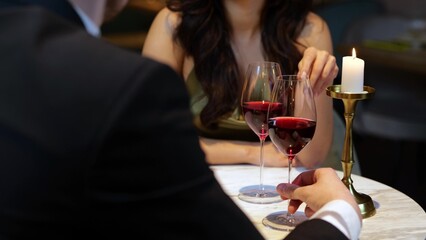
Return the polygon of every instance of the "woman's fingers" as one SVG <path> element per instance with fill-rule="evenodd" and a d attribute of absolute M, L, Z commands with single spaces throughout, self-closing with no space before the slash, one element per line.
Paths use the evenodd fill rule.
<path fill-rule="evenodd" d="M 308 73 L 312 88 L 315 95 L 318 95 L 324 91 L 327 86 L 332 85 L 334 79 L 337 75 L 339 70 L 336 61 L 335 57 L 326 51 L 321 51 L 316 49 L 312 47 L 310 47 L 305 50 L 302 60 L 299 63 L 299 73 L 298 74 L 300 78 L 303 72 Z"/>

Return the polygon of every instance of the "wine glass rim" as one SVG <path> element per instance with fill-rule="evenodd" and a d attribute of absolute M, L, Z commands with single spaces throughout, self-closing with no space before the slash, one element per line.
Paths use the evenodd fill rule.
<path fill-rule="evenodd" d="M 257 65 L 262 64 L 266 65 L 264 64 L 269 65 L 278 65 L 279 67 L 279 63 L 278 62 L 268 61 L 254 61 L 252 62 L 251 62 L 247 65 Z"/>
<path fill-rule="evenodd" d="M 276 81 L 300 81 L 309 80 L 309 78 L 307 77 L 304 79 L 300 77 L 298 76 L 300 75 L 294 74 L 284 74 L 277 76 Z"/>

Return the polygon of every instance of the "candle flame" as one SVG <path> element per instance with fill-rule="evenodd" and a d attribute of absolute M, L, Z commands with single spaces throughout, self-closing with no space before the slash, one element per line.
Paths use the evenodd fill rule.
<path fill-rule="evenodd" d="M 356 52 L 354 47 L 352 50 L 352 56 L 354 60 L 356 57 Z"/>

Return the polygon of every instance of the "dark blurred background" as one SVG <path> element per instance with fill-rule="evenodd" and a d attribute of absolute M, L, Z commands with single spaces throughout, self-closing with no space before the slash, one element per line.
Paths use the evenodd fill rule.
<path fill-rule="evenodd" d="M 355 47 L 358 57 L 365 60 L 365 84 L 375 88 L 376 92 L 373 98 L 361 101 L 357 104 L 353 129 L 354 143 L 363 176 L 376 180 L 399 190 L 412 198 L 426 209 L 426 106 L 426 0 L 316 0 L 314 10 L 325 19 L 331 30 L 336 58 L 340 67 L 342 55 L 351 55 L 351 49 Z M 117 18 L 103 26 L 103 37 L 107 40 L 139 55 L 147 32 L 155 15 L 164 5 L 164 0 L 131 0 L 127 8 Z M 343 105 L 341 100 L 334 100 L 334 106 L 343 118 Z M 340 75 L 335 79 L 335 84 L 340 84 Z"/>

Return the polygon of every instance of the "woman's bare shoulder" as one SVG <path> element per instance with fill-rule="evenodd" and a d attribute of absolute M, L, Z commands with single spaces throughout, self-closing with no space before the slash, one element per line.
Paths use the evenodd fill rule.
<path fill-rule="evenodd" d="M 171 29 L 174 30 L 179 23 L 181 18 L 181 16 L 179 12 L 176 12 L 172 11 L 166 7 L 162 9 L 158 12 L 158 13 L 154 20 L 154 23 L 161 23 L 163 27 L 166 27 Z"/>
<path fill-rule="evenodd" d="M 304 28 L 303 29 L 299 38 L 299 41 L 308 47 L 312 46 L 316 47 L 320 49 L 326 48 L 328 50 L 331 44 L 331 40 L 330 31 L 326 22 L 318 15 L 312 12 L 310 12 L 307 16 Z"/>
<path fill-rule="evenodd" d="M 179 23 L 180 19 L 180 14 L 172 11 L 167 8 L 164 8 L 158 12 L 157 15 L 151 25 L 147 35 L 144 42 L 142 51 L 142 55 L 152 58 L 160 62 L 166 63 L 172 67 L 177 72 L 181 73 L 182 69 L 182 54 L 180 48 L 178 48 L 173 39 L 173 37 L 176 27 Z"/>
<path fill-rule="evenodd" d="M 310 12 L 307 16 L 306 22 L 303 31 L 303 33 L 305 33 L 307 37 L 312 36 L 310 35 L 325 34 L 329 34 L 329 31 L 327 23 L 318 15 L 312 12 Z"/>

